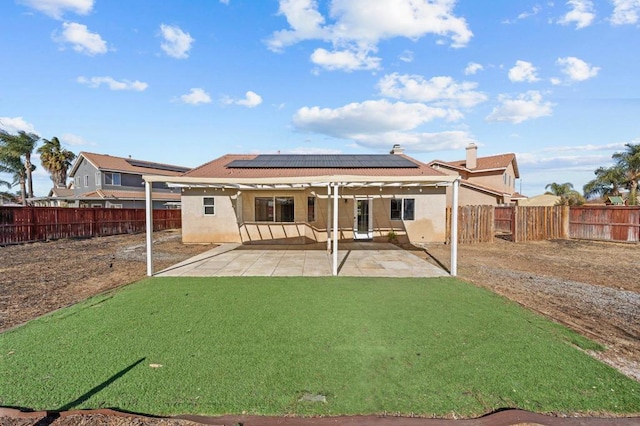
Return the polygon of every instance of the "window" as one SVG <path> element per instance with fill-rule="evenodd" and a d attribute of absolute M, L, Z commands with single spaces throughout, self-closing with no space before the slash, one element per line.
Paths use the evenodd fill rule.
<path fill-rule="evenodd" d="M 255 197 L 255 220 L 265 222 L 294 222 L 294 197 Z"/>
<path fill-rule="evenodd" d="M 415 220 L 415 199 L 409 198 L 404 198 L 402 199 L 391 199 L 391 213 L 390 211 L 391 220 Z"/>
<path fill-rule="evenodd" d="M 81 188 L 81 178 L 79 177 L 75 177 L 75 186 L 79 188 L 80 186 Z"/>
<path fill-rule="evenodd" d="M 313 222 L 316 220 L 315 213 L 316 198 L 314 197 L 308 197 L 307 208 L 307 221 L 309 222 Z"/>
<path fill-rule="evenodd" d="M 203 200 L 203 207 L 204 215 L 215 215 L 215 199 L 212 197 L 204 197 Z"/>
<path fill-rule="evenodd" d="M 104 181 L 105 185 L 109 185 L 120 186 L 121 184 L 121 177 L 120 173 L 105 172 L 104 175 Z"/>
<path fill-rule="evenodd" d="M 90 176 L 86 175 L 84 177 L 84 186 L 87 187 L 89 186 L 89 177 Z"/>
<path fill-rule="evenodd" d="M 95 175 L 95 182 L 96 186 L 100 186 L 101 180 L 101 174 L 100 172 L 96 172 Z"/>

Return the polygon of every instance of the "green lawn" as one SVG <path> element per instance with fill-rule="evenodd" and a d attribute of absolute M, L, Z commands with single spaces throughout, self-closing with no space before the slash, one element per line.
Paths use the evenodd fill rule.
<path fill-rule="evenodd" d="M 375 413 L 476 416 L 503 407 L 515 407 L 540 412 L 638 413 L 640 405 L 640 385 L 583 353 L 581 349 L 599 349 L 596 344 L 488 292 L 454 279 L 325 278 L 153 278 L 131 285 L 107 296 L 100 296 L 0 335 L 0 405 L 50 410 L 110 407 L 136 412 L 162 415 L 183 413 L 200 414 L 329 415 Z"/>

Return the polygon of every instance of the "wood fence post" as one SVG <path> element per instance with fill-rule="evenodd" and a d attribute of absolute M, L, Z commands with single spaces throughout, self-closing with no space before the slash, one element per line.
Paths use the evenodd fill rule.
<path fill-rule="evenodd" d="M 567 205 L 562 207 L 562 213 L 561 217 L 562 225 L 562 238 L 565 239 L 569 239 L 570 237 L 570 206 Z"/>
<path fill-rule="evenodd" d="M 513 243 L 518 242 L 518 234 L 517 236 L 518 228 L 517 222 L 518 216 L 518 211 L 517 213 L 518 207 L 513 205 L 512 209 L 511 218 L 511 229 L 512 239 Z"/>

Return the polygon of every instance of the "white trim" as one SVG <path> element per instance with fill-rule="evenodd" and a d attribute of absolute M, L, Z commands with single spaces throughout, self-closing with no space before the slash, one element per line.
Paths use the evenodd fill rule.
<path fill-rule="evenodd" d="M 452 195 L 452 209 L 450 229 L 451 242 L 450 264 L 451 262 L 450 275 L 453 276 L 457 276 L 457 257 L 458 235 L 458 202 L 460 178 L 459 177 L 453 182 Z"/>
<path fill-rule="evenodd" d="M 147 268 L 147 276 L 153 276 L 153 249 L 152 245 L 153 241 L 153 216 L 152 193 L 152 182 L 145 182 L 145 205 L 146 213 L 145 211 L 146 227 L 146 246 Z"/>

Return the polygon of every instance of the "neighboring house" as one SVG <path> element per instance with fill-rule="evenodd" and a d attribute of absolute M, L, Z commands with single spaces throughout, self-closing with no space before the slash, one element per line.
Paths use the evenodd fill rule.
<path fill-rule="evenodd" d="M 528 198 L 514 191 L 516 180 L 520 177 L 515 154 L 511 153 L 484 157 L 477 157 L 477 146 L 473 143 L 466 147 L 466 160 L 447 162 L 436 160 L 429 163 L 431 167 L 445 174 L 461 177 L 459 200 L 459 205 L 508 205 L 517 204 L 520 200 Z M 451 195 L 448 194 L 448 204 L 451 205 Z"/>
<path fill-rule="evenodd" d="M 531 207 L 535 206 L 539 207 L 546 206 L 552 206 L 559 205 L 562 197 L 551 194 L 540 194 L 542 195 L 533 196 L 519 201 L 518 204 L 520 206 L 526 206 Z"/>
<path fill-rule="evenodd" d="M 46 197 L 38 197 L 29 199 L 30 203 L 36 206 L 61 207 L 69 207 L 69 199 L 73 200 L 74 191 L 71 185 L 68 187 L 55 187 L 51 189 Z"/>
<path fill-rule="evenodd" d="M 330 240 L 387 240 L 394 236 L 414 242 L 444 242 L 446 235 L 446 189 L 456 180 L 456 176 L 448 176 L 421 162 L 405 155 L 399 146 L 395 146 L 389 155 L 226 155 L 194 169 L 177 178 L 165 179 L 159 177 L 145 176 L 147 183 L 167 182 L 182 186 L 182 235 L 184 243 L 293 243 L 326 242 Z M 333 238 L 336 225 L 338 234 Z"/>
<path fill-rule="evenodd" d="M 71 193 L 64 191 L 64 196 L 60 195 L 61 189 L 55 187 L 48 198 L 58 203 L 66 202 L 66 206 L 71 207 L 141 208 L 145 208 L 145 197 L 143 175 L 149 175 L 169 177 L 181 175 L 191 169 L 184 167 L 94 153 L 80 152 L 70 171 L 69 175 L 72 180 L 70 187 Z M 153 187 L 154 192 L 153 203 L 153 209 L 180 208 L 180 192 L 173 188 L 169 188 L 167 184 L 158 182 Z"/>

